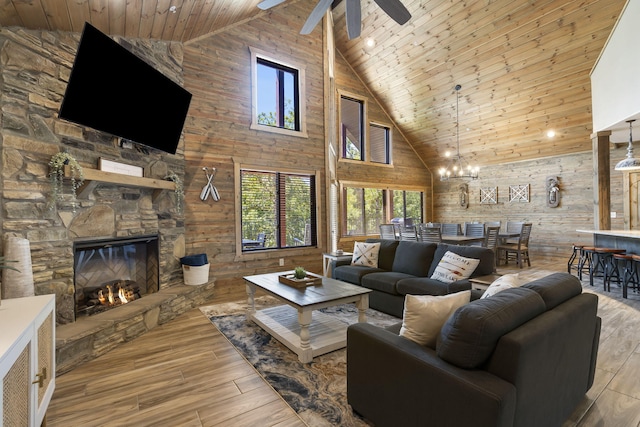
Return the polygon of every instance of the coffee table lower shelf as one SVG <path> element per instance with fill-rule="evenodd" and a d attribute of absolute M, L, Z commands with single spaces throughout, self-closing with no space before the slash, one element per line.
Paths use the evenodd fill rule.
<path fill-rule="evenodd" d="M 347 324 L 319 311 L 311 311 L 312 319 L 307 328 L 308 342 L 305 346 L 301 330 L 299 315 L 296 309 L 288 305 L 282 305 L 261 310 L 249 314 L 250 319 L 291 350 L 298 355 L 299 360 L 304 363 L 309 363 L 315 357 L 346 347 L 346 336 Z"/>

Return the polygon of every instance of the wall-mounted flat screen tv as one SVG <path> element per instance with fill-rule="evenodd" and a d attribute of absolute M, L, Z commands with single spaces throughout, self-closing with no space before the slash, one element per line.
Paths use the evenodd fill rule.
<path fill-rule="evenodd" d="M 192 96 L 189 92 L 119 44 L 108 36 L 86 22 L 59 113 L 60 118 L 154 148 L 174 154 L 177 148 Z"/>

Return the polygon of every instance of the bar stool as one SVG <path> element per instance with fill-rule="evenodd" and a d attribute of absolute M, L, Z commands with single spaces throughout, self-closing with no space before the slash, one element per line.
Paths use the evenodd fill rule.
<path fill-rule="evenodd" d="M 610 290 L 610 277 L 615 273 L 619 285 L 620 283 L 620 276 L 613 261 L 613 255 L 615 254 L 626 253 L 625 249 L 599 247 L 595 247 L 591 252 L 590 272 L 590 285 L 593 286 L 593 278 L 599 267 L 603 274 L 603 283 L 605 291 Z"/>
<path fill-rule="evenodd" d="M 637 257 L 640 262 L 640 256 L 633 254 L 617 253 L 613 255 L 613 260 L 617 271 L 619 272 L 622 266 L 622 277 L 623 297 L 626 298 L 627 291 L 627 287 L 630 281 L 634 281 L 634 283 L 638 283 L 635 277 L 637 277 L 636 268 L 634 261 L 634 257 Z M 610 291 L 610 281 L 608 286 Z"/>
<path fill-rule="evenodd" d="M 634 273 L 629 280 L 623 281 L 623 298 L 628 298 L 628 286 L 631 282 L 632 286 L 633 284 L 632 288 L 636 293 L 640 291 L 640 255 L 632 254 L 633 262 Z"/>
<path fill-rule="evenodd" d="M 597 265 L 594 265 L 595 247 L 587 246 L 582 247 L 583 254 L 583 258 L 579 262 L 578 266 L 579 272 L 579 277 L 581 280 L 580 273 L 585 267 L 589 276 L 589 280 L 590 286 L 594 286 L 593 281 L 593 277 L 595 276 L 596 272 Z"/>
<path fill-rule="evenodd" d="M 582 281 L 582 272 L 588 272 L 589 268 L 588 261 L 585 254 L 584 249 L 585 245 L 577 244 L 572 244 L 572 253 L 569 259 L 567 264 L 568 268 L 568 273 L 571 274 L 575 269 L 577 277 Z M 575 261 L 577 261 L 576 266 L 573 265 Z"/>

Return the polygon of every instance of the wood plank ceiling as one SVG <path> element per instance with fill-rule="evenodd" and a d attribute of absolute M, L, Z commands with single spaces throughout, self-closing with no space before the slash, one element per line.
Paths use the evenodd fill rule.
<path fill-rule="evenodd" d="M 591 150 L 591 96 L 589 74 L 627 0 L 471 0 L 466 2 L 431 0 L 402 0 L 413 17 L 402 27 L 392 20 L 371 0 L 362 0 L 362 36 L 348 41 L 345 26 L 344 1 L 333 9 L 337 48 L 383 106 L 426 164 L 435 172 L 446 150 L 456 150 L 456 84 L 460 84 L 459 115 L 460 153 L 473 164 L 495 164 Z M 0 0 L 0 26 L 19 26 L 31 29 L 79 31 L 86 20 L 108 34 L 188 42 L 229 26 L 248 21 L 265 12 L 257 8 L 257 0 L 64 0 Z M 310 12 L 316 0 L 286 0 L 280 7 L 292 2 L 307 3 Z M 291 17 L 302 28 L 306 16 Z M 373 47 L 364 46 L 368 38 L 376 41 Z M 554 139 L 546 136 L 548 129 L 556 132 Z"/>

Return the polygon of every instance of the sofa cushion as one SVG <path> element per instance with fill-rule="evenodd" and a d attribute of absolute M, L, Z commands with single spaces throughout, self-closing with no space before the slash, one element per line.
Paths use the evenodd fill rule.
<path fill-rule="evenodd" d="M 393 264 L 392 270 L 415 276 L 423 277 L 427 276 L 438 244 L 433 243 L 406 241 L 400 241 L 396 250 L 395 257 Z"/>
<path fill-rule="evenodd" d="M 489 298 L 479 299 L 461 307 L 444 323 L 439 335 L 436 349 L 438 357 L 461 368 L 470 369 L 476 368 L 485 363 L 494 350 L 499 339 L 505 334 L 509 332 L 545 311 L 545 303 L 538 293 L 532 290 L 520 287 L 505 290 Z"/>
<path fill-rule="evenodd" d="M 378 268 L 378 260 L 380 247 L 380 243 L 354 242 L 354 247 L 352 259 L 351 264 L 375 268 Z"/>
<path fill-rule="evenodd" d="M 500 277 L 490 284 L 483 294 L 482 294 L 481 298 L 486 298 L 496 294 L 497 293 L 504 290 L 520 286 L 519 274 L 506 274 Z"/>
<path fill-rule="evenodd" d="M 400 335 L 422 345 L 435 349 L 437 336 L 442 326 L 455 310 L 470 301 L 470 290 L 442 296 L 422 295 L 406 295 L 403 316 L 403 323 L 400 331 Z"/>
<path fill-rule="evenodd" d="M 463 280 L 450 283 L 444 283 L 437 280 L 426 277 L 413 277 L 398 281 L 396 285 L 396 291 L 401 295 L 405 295 L 409 294 L 416 295 L 444 295 L 452 293 L 471 289 L 471 283 L 467 280 Z"/>
<path fill-rule="evenodd" d="M 481 261 L 471 276 L 472 277 L 488 275 L 493 273 L 495 262 L 495 256 L 493 251 L 487 248 L 476 246 L 467 246 L 451 245 L 443 243 L 439 243 L 437 247 L 431 267 L 428 276 L 431 277 L 441 259 L 447 251 L 449 251 L 467 258 L 479 259 Z"/>
<path fill-rule="evenodd" d="M 393 272 L 376 272 L 368 274 L 362 277 L 360 282 L 361 286 L 374 290 L 380 291 L 391 294 L 398 294 L 396 287 L 397 281 L 408 278 L 414 277 L 405 273 L 391 271 Z"/>
<path fill-rule="evenodd" d="M 467 258 L 449 251 L 443 255 L 430 278 L 441 281 L 445 283 L 450 283 L 455 281 L 469 278 L 479 264 L 479 259 Z"/>
<path fill-rule="evenodd" d="M 358 285 L 361 284 L 362 277 L 368 274 L 376 272 L 380 272 L 385 271 L 379 268 L 373 268 L 361 266 L 353 265 L 345 265 L 336 267 L 332 270 L 332 274 L 334 279 L 343 281 Z"/>
<path fill-rule="evenodd" d="M 395 257 L 395 253 L 400 241 L 381 239 L 370 238 L 365 240 L 368 243 L 380 243 L 380 247 L 378 261 L 378 268 L 383 269 L 381 270 L 391 271 Z"/>
<path fill-rule="evenodd" d="M 555 273 L 534 281 L 527 283 L 521 287 L 534 290 L 541 296 L 545 303 L 547 310 L 550 310 L 558 305 L 582 292 L 582 287 L 580 281 L 574 275 L 564 273 Z"/>

